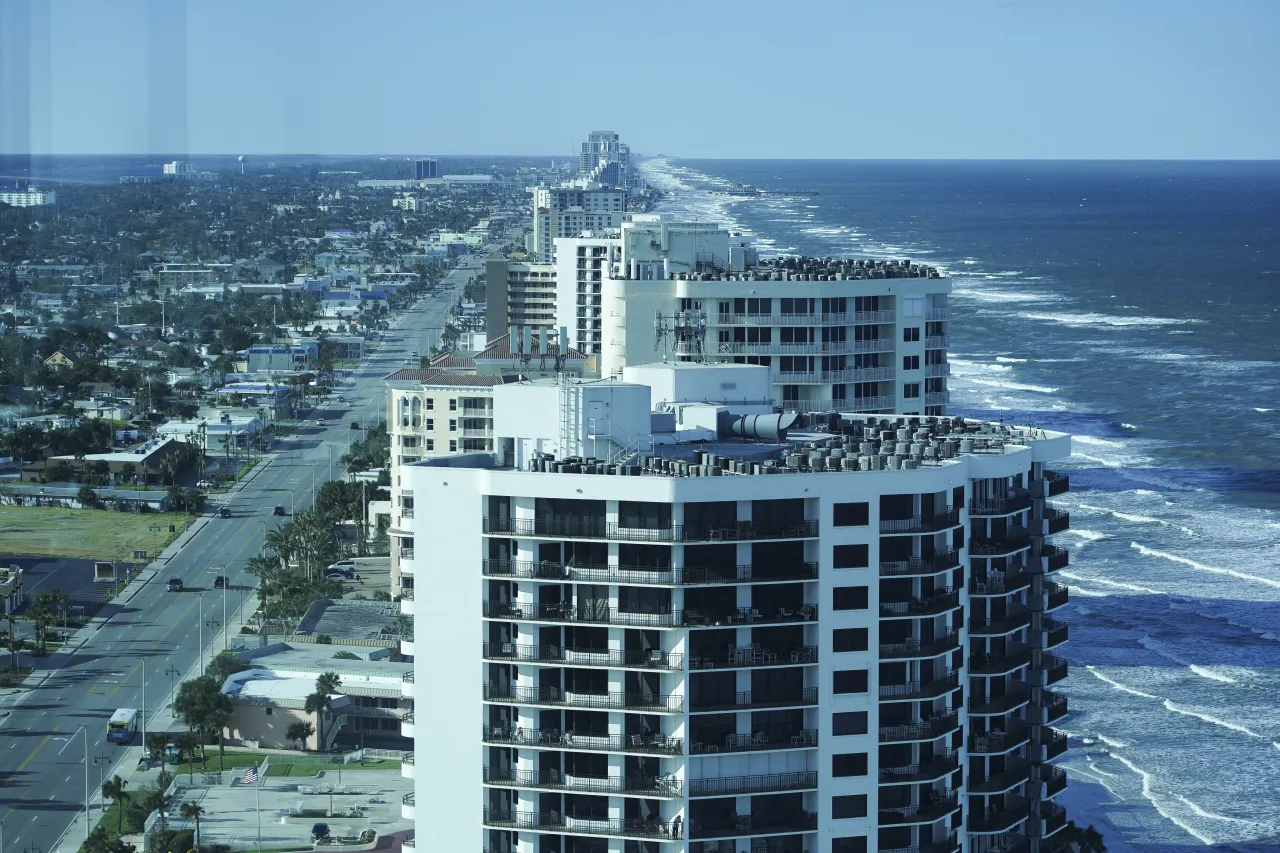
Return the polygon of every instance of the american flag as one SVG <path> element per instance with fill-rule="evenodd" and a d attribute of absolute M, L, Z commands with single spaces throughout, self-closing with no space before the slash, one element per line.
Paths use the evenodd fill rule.
<path fill-rule="evenodd" d="M 259 779 L 258 768 L 255 766 L 246 770 L 243 775 L 243 784 L 253 784 L 257 783 Z"/>

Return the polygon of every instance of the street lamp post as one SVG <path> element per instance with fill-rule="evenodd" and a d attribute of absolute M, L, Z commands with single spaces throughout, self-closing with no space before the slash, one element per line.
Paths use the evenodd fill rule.
<path fill-rule="evenodd" d="M 98 790 L 100 793 L 105 780 L 105 771 L 111 756 L 101 754 L 94 757 L 93 764 L 99 768 L 99 782 Z M 106 806 L 106 802 L 105 798 L 100 798 L 100 812 L 105 812 Z"/>
<path fill-rule="evenodd" d="M 172 709 L 175 701 L 176 680 L 181 674 L 181 670 L 171 664 L 165 669 L 165 675 L 170 679 L 171 683 L 170 705 Z M 176 719 L 177 715 L 176 710 L 173 710 L 173 715 Z"/>
<path fill-rule="evenodd" d="M 91 826 L 89 807 L 90 798 L 89 793 L 89 742 L 87 726 L 81 725 L 78 732 L 82 731 L 84 735 L 84 785 L 85 807 L 85 839 L 87 844 L 89 839 Z"/>

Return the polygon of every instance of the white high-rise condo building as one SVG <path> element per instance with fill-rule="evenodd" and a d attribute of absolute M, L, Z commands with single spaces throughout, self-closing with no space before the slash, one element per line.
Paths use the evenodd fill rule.
<path fill-rule="evenodd" d="M 1046 538 L 1067 528 L 1067 515 L 1048 503 L 1068 482 L 1046 466 L 1071 452 L 1066 434 L 944 417 L 843 415 L 810 419 L 749 402 L 726 405 L 700 393 L 733 385 L 748 398 L 766 393 L 768 372 L 748 365 L 651 365 L 627 373 L 628 381 L 529 381 L 494 388 L 494 449 L 404 465 L 396 488 L 412 490 L 417 508 L 402 534 L 423 543 L 415 617 L 415 714 L 405 725 L 423 759 L 405 807 L 425 848 L 500 853 L 793 853 L 1062 851 L 1064 773 L 1051 762 L 1065 751 L 1065 735 L 1052 726 L 1066 714 L 1066 699 L 1053 690 L 1067 666 L 1054 652 L 1068 632 L 1052 615 L 1068 594 L 1053 578 L 1067 557 Z"/>
<path fill-rule="evenodd" d="M 36 207 L 56 204 L 56 190 L 29 189 L 22 191 L 0 192 L 0 202 L 16 207 Z"/>
<path fill-rule="evenodd" d="M 668 215 L 631 214 L 617 231 L 556 240 L 557 323 L 569 327 L 574 347 L 598 356 L 601 376 L 619 376 L 624 367 L 663 358 L 760 364 L 771 368 L 773 400 L 782 408 L 808 411 L 897 412 L 907 414 L 943 414 L 948 400 L 948 297 L 952 284 L 937 268 L 901 260 L 851 260 L 793 257 L 760 260 L 749 238 L 731 234 L 716 224 L 677 222 Z"/>
<path fill-rule="evenodd" d="M 600 231 L 621 226 L 626 210 L 626 191 L 607 189 L 593 186 L 585 188 L 563 187 L 534 187 L 532 249 L 544 263 L 555 259 L 555 239 L 562 237 L 577 237 L 584 231 Z"/>

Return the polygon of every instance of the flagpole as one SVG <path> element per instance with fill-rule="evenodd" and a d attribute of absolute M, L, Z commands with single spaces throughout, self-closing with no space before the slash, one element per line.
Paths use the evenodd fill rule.
<path fill-rule="evenodd" d="M 257 850 L 260 852 L 262 848 L 261 839 L 261 823 L 260 800 L 260 790 L 262 781 L 260 778 L 255 788 L 255 809 L 257 820 Z"/>

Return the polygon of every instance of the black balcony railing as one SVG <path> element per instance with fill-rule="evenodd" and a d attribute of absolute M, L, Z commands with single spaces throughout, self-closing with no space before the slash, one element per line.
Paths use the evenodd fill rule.
<path fill-rule="evenodd" d="M 1049 765 L 1041 765 L 1039 779 L 1045 784 L 1044 797 L 1051 797 L 1065 789 L 1067 785 L 1067 772 L 1061 768 Z"/>
<path fill-rule="evenodd" d="M 667 695 L 623 692 L 601 693 L 587 693 L 567 691 L 557 687 L 516 687 L 508 685 L 484 684 L 484 700 L 519 704 L 550 705 L 589 709 L 616 710 L 645 710 L 661 713 L 683 713 L 685 696 L 676 694 Z"/>
<path fill-rule="evenodd" d="M 805 832 L 817 830 L 817 813 L 799 811 L 791 814 L 751 815 L 739 815 L 732 821 L 701 822 L 691 829 L 690 838 L 724 838 L 793 832 Z M 756 851 L 755 841 L 762 841 L 766 839 L 753 839 L 752 853 Z M 707 846 L 703 845 L 703 853 L 707 853 Z"/>
<path fill-rule="evenodd" d="M 960 603 L 958 593 L 944 588 L 925 598 L 914 598 L 909 601 L 881 602 L 879 606 L 879 613 L 882 618 L 923 618 L 937 615 L 959 607 Z"/>
<path fill-rule="evenodd" d="M 1030 546 L 1030 539 L 1028 531 L 1023 528 L 1011 528 L 1004 533 L 991 537 L 976 537 L 969 543 L 969 554 L 977 556 L 994 556 L 1010 554 Z"/>
<path fill-rule="evenodd" d="M 1024 666 L 1028 666 L 1031 661 L 1031 654 L 1029 648 L 1020 644 L 1007 649 L 1004 654 L 995 654 L 983 653 L 971 655 L 969 659 L 969 674 L 975 676 L 1004 675 Z"/>
<path fill-rule="evenodd" d="M 1042 716 L 1039 722 L 1046 724 L 1056 723 L 1068 714 L 1068 698 L 1063 695 L 1055 694 L 1050 691 L 1040 691 L 1040 706 Z"/>
<path fill-rule="evenodd" d="M 483 780 L 485 784 L 534 789 L 550 789 L 597 794 L 634 794 L 657 797 L 679 797 L 683 795 L 683 783 L 678 779 L 668 776 L 645 776 L 625 777 L 619 776 L 597 777 L 571 776 L 557 769 L 537 771 L 506 768 L 493 768 L 486 766 L 483 770 Z"/>
<path fill-rule="evenodd" d="M 1066 549 L 1055 546 L 1045 546 L 1041 551 L 1041 556 L 1044 562 L 1044 570 L 1048 572 L 1058 571 L 1066 568 L 1069 564 L 1069 553 Z"/>
<path fill-rule="evenodd" d="M 928 740 L 943 736 L 957 729 L 960 725 L 958 715 L 952 713 L 935 717 L 919 723 L 880 727 L 879 732 L 879 743 L 889 743 Z"/>
<path fill-rule="evenodd" d="M 803 790 L 817 787 L 817 773 L 812 771 L 803 772 L 708 778 L 691 780 L 688 784 L 689 797 L 704 797 L 735 796 L 762 793 Z"/>
<path fill-rule="evenodd" d="M 879 690 L 879 699 L 884 700 L 906 700 L 935 697 L 959 687 L 959 672 L 952 672 L 944 676 L 926 681 L 918 681 L 896 684 L 889 684 L 881 683 Z"/>
<path fill-rule="evenodd" d="M 977 596 L 1003 596 L 1030 586 L 1032 575 L 1020 569 L 1001 573 L 985 573 L 980 570 L 976 571 L 969 584 L 970 595 Z"/>
<path fill-rule="evenodd" d="M 1044 654 L 1041 659 L 1044 676 L 1044 686 L 1049 686 L 1064 680 L 1068 673 L 1068 664 L 1066 660 L 1053 655 Z"/>
<path fill-rule="evenodd" d="M 1001 793 L 1028 781 L 1031 777 L 1031 764 L 1024 760 L 1014 759 L 1012 763 L 1003 770 L 986 776 L 970 776 L 967 785 L 970 794 L 992 794 Z"/>
<path fill-rule="evenodd" d="M 524 621 L 612 625 L 647 628 L 702 627 L 810 622 L 817 620 L 817 606 L 808 604 L 795 608 L 773 606 L 715 609 L 672 610 L 660 612 L 638 611 L 614 608 L 602 605 L 577 606 L 567 603 L 521 603 L 487 600 L 482 603 L 482 613 L 485 618 Z"/>
<path fill-rule="evenodd" d="M 1041 753 L 1040 760 L 1049 761 L 1065 753 L 1068 745 L 1068 738 L 1066 733 L 1056 730 L 1048 726 L 1037 726 L 1034 735 L 1033 742 Z"/>
<path fill-rule="evenodd" d="M 1046 610 L 1053 610 L 1066 605 L 1069 600 L 1069 592 L 1066 586 L 1057 583 L 1045 581 L 1044 587 L 1047 599 L 1046 604 Z"/>
<path fill-rule="evenodd" d="M 483 655 L 485 659 L 581 666 L 655 669 L 675 671 L 683 668 L 683 655 L 655 650 L 640 651 L 599 649 L 573 649 L 551 645 L 530 645 L 494 642 L 485 642 L 483 646 Z"/>
<path fill-rule="evenodd" d="M 614 735 L 583 733 L 556 729 L 527 729 L 502 726 L 482 726 L 482 739 L 485 743 L 515 746 L 555 748 L 580 751 L 624 752 L 669 755 L 683 754 L 684 740 L 657 733 L 626 735 Z"/>
<path fill-rule="evenodd" d="M 562 815 L 557 812 L 540 813 L 485 808 L 483 821 L 487 826 L 505 829 L 526 829 L 577 834 L 606 835 L 659 839 L 676 837 L 675 828 L 671 822 L 639 819 L 624 819 L 582 818 Z"/>
<path fill-rule="evenodd" d="M 885 784 L 901 784 L 923 782 L 938 779 L 951 773 L 959 768 L 959 752 L 951 751 L 947 753 L 928 758 L 916 764 L 887 767 L 883 766 L 879 769 L 878 778 L 879 782 Z"/>
<path fill-rule="evenodd" d="M 969 752 L 976 754 L 1001 754 L 1009 751 L 1029 741 L 1030 737 L 1030 729 L 1025 723 L 1017 722 L 1004 731 L 994 731 L 981 734 L 972 734 L 969 738 Z"/>
<path fill-rule="evenodd" d="M 929 640 L 922 640 L 910 639 L 897 643 L 879 643 L 880 658 L 925 658 L 938 656 L 954 650 L 959 647 L 959 631 L 950 631 L 942 636 Z"/>
<path fill-rule="evenodd" d="M 959 795 L 953 791 L 942 794 L 933 794 L 932 798 L 915 805 L 899 807 L 883 807 L 879 809 L 878 819 L 881 826 L 916 823 L 931 823 L 960 808 Z"/>
<path fill-rule="evenodd" d="M 982 808 L 976 805 L 970 808 L 969 828 L 972 833 L 992 833 L 1010 830 L 1028 818 L 1031 813 L 1029 800 L 1019 797 L 1008 797 L 1001 806 Z"/>
<path fill-rule="evenodd" d="M 817 663 L 818 659 L 818 646 L 801 646 L 780 649 L 766 648 L 758 648 L 754 647 L 731 647 L 719 656 L 711 655 L 694 655 L 690 657 L 690 670 L 775 666 Z"/>
<path fill-rule="evenodd" d="M 1043 479 L 1046 484 L 1046 493 L 1048 497 L 1052 497 L 1060 495 L 1069 491 L 1069 476 L 1065 474 L 1046 469 L 1043 473 Z"/>
<path fill-rule="evenodd" d="M 598 583 L 665 585 L 704 585 L 809 581 L 818 577 L 818 563 L 773 563 L 758 565 L 747 564 L 718 567 L 693 567 L 679 568 L 640 566 L 618 566 L 583 564 L 563 564 L 553 561 L 484 560 L 483 574 L 493 577 L 510 577 L 559 582 L 570 581 Z"/>
<path fill-rule="evenodd" d="M 919 575 L 930 575 L 959 568 L 960 562 L 960 555 L 958 550 L 954 550 L 924 558 L 916 557 L 898 561 L 882 561 L 879 565 L 879 572 L 882 577 Z"/>
<path fill-rule="evenodd" d="M 1030 622 L 1031 613 L 1024 609 L 1018 609 L 1005 615 L 992 618 L 974 618 L 969 621 L 969 632 L 971 636 L 999 636 L 1009 634 L 1028 626 Z"/>
<path fill-rule="evenodd" d="M 1069 630 L 1065 622 L 1044 618 L 1037 625 L 1033 625 L 1030 635 L 1032 646 L 1046 651 L 1067 642 Z"/>
<path fill-rule="evenodd" d="M 709 754 L 721 752 L 745 752 L 795 748 L 808 748 L 818 745 L 817 730 L 796 728 L 791 726 L 777 725 L 762 727 L 749 733 L 739 733 L 731 729 L 712 730 L 700 729 L 694 732 L 696 739 L 690 741 L 690 754 Z"/>
<path fill-rule="evenodd" d="M 1020 491 L 1002 498 L 989 498 L 975 499 L 970 502 L 969 509 L 970 515 L 977 516 L 993 516 L 1004 515 L 1025 510 L 1030 508 L 1031 502 L 1030 492 Z"/>
<path fill-rule="evenodd" d="M 983 698 L 978 695 L 970 696 L 970 716 L 996 716 L 1006 714 L 1013 709 L 1030 702 L 1030 692 L 1027 686 L 1018 682 L 1010 682 L 1007 686 L 1007 690 L 1002 694 Z"/>
<path fill-rule="evenodd" d="M 818 536 L 818 523 L 815 519 L 782 524 L 745 522 L 724 526 L 698 525 L 676 525 L 656 527 L 636 527 L 595 519 L 536 519 L 503 517 L 486 517 L 483 521 L 483 533 L 546 538 L 581 538 L 644 542 L 707 542 L 813 538 Z"/>
<path fill-rule="evenodd" d="M 880 533 L 886 534 L 926 533 L 936 532 L 960 525 L 960 509 L 949 509 L 944 512 L 899 519 L 881 519 L 879 526 Z"/>
<path fill-rule="evenodd" d="M 691 702 L 690 708 L 691 713 L 791 707 L 800 707 L 816 705 L 818 696 L 817 689 L 811 687 L 792 692 L 767 693 L 748 691 L 740 691 L 731 696 L 709 697 L 697 702 Z"/>
<path fill-rule="evenodd" d="M 953 832 L 943 840 L 925 842 L 917 846 L 897 848 L 879 848 L 880 853 L 957 853 L 960 846 L 959 838 L 957 833 Z M 1006 853 L 1002 849 L 999 853 Z"/>
<path fill-rule="evenodd" d="M 1064 828 L 1066 823 L 1066 812 L 1064 807 L 1056 803 L 1042 802 L 1039 805 L 1039 815 L 1043 822 L 1042 837 L 1046 838 Z"/>
<path fill-rule="evenodd" d="M 797 608 L 792 608 L 777 606 L 746 607 L 731 609 L 687 609 L 680 615 L 680 625 L 690 627 L 718 627 L 723 626 L 807 622 L 816 621 L 818 614 L 817 605 L 805 604 Z"/>
<path fill-rule="evenodd" d="M 1051 535 L 1064 532 L 1069 529 L 1069 512 L 1052 507 L 1045 507 L 1043 515 L 1044 527 L 1044 534 Z"/>

